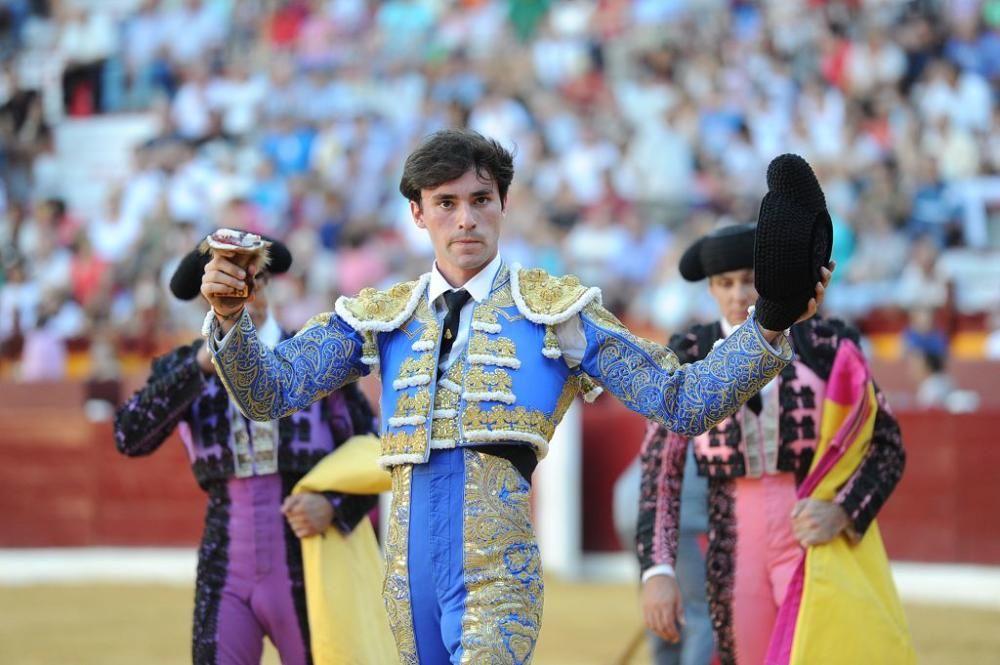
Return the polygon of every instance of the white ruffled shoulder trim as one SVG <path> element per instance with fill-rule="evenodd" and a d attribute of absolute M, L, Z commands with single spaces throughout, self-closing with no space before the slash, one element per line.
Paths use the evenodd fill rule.
<path fill-rule="evenodd" d="M 598 287 L 590 287 L 585 290 L 578 300 L 565 310 L 555 314 L 540 314 L 529 309 L 524 300 L 520 289 L 519 274 L 522 269 L 521 264 L 513 263 L 510 270 L 510 279 L 513 298 L 518 309 L 528 320 L 538 324 L 547 325 L 556 325 L 567 321 L 579 313 L 592 302 L 602 303 L 602 293 Z"/>
<path fill-rule="evenodd" d="M 355 317 L 348 309 L 346 304 L 349 299 L 341 295 L 335 302 L 335 311 L 342 319 L 358 332 L 389 332 L 398 328 L 411 317 L 422 297 L 426 297 L 427 287 L 429 283 L 431 274 L 425 273 L 419 277 L 407 303 L 397 316 L 389 321 L 363 321 Z"/>
<path fill-rule="evenodd" d="M 405 453 L 401 454 L 387 455 L 380 456 L 377 460 L 377 464 L 384 469 L 394 466 L 406 464 L 420 464 L 425 462 L 424 455 L 419 453 Z"/>

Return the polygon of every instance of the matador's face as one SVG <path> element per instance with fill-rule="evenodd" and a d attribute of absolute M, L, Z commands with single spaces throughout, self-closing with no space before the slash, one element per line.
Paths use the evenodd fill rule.
<path fill-rule="evenodd" d="M 411 213 L 417 226 L 427 230 L 433 245 L 438 269 L 453 286 L 459 286 L 475 275 L 496 256 L 501 222 L 504 213 L 505 201 L 501 201 L 496 183 L 487 175 L 481 175 L 471 168 L 461 177 L 433 188 L 421 190 L 421 203 L 411 202 Z"/>

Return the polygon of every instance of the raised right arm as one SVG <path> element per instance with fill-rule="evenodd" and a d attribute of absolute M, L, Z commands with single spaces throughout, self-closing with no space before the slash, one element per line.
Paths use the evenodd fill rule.
<path fill-rule="evenodd" d="M 239 319 L 223 339 L 218 340 L 219 324 L 214 317 L 206 331 L 217 372 L 230 395 L 247 417 L 261 421 L 274 420 L 304 408 L 342 386 L 367 374 L 370 368 L 361 361 L 363 339 L 361 335 L 335 314 L 323 314 L 311 319 L 296 336 L 279 343 L 272 351 L 261 344 L 248 312 L 244 310 Z"/>

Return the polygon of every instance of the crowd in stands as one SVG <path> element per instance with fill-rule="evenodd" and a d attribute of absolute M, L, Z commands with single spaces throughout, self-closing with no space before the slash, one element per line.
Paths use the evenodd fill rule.
<path fill-rule="evenodd" d="M 469 126 L 516 149 L 516 173 L 501 248 L 508 260 L 570 273 L 604 289 L 606 305 L 662 337 L 711 311 L 701 285 L 687 285 L 677 276 L 676 261 L 690 239 L 719 223 L 753 221 L 763 192 L 767 163 L 783 151 L 804 155 L 823 182 L 835 226 L 837 271 L 826 309 L 876 332 L 882 325 L 901 332 L 912 347 L 944 358 L 955 330 L 971 325 L 987 335 L 1000 321 L 1000 0 L 332 0 L 8 0 L 0 11 L 0 353 L 26 379 L 60 373 L 60 340 L 85 340 L 98 348 L 156 350 L 196 331 L 205 309 L 172 301 L 164 285 L 179 257 L 212 227 L 235 226 L 284 238 L 296 257 L 290 277 L 277 281 L 280 321 L 293 329 L 314 313 L 330 309 L 335 296 L 425 272 L 432 249 L 415 227 L 397 188 L 403 157 L 425 134 L 448 126 Z M 129 176 L 104 188 L 102 210 L 77 211 L 61 188 L 59 126 L 69 119 L 124 113 L 151 114 L 159 130 L 135 148 Z M 977 352 L 1000 354 L 1000 330 Z"/>

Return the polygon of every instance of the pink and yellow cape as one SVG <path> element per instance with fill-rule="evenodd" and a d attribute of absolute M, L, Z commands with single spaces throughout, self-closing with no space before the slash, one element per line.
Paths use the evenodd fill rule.
<path fill-rule="evenodd" d="M 895 588 L 888 561 L 877 524 L 873 521 L 859 542 L 853 543 L 843 534 L 826 544 L 807 548 L 780 608 L 765 665 L 855 665 L 859 663 L 878 663 L 882 665 L 909 665 L 917 662 L 905 616 Z M 868 368 L 858 347 L 848 340 L 839 346 L 829 380 L 823 408 L 819 443 L 809 474 L 798 489 L 798 497 L 832 501 L 862 461 L 871 443 L 877 404 L 874 388 Z"/>

